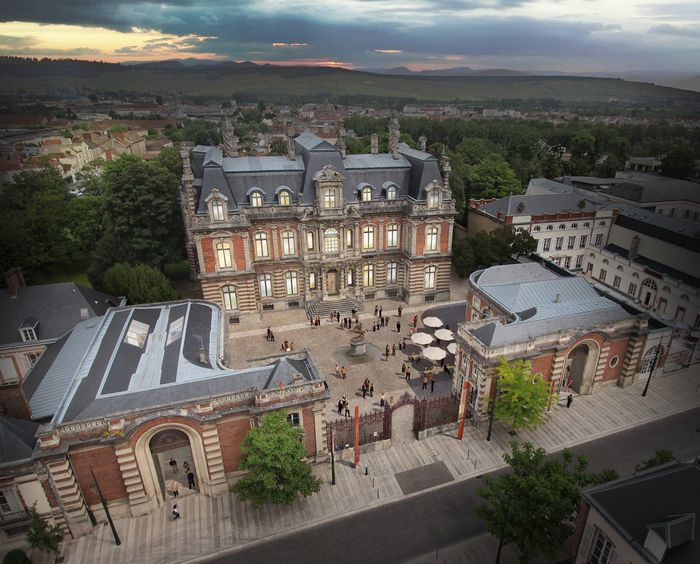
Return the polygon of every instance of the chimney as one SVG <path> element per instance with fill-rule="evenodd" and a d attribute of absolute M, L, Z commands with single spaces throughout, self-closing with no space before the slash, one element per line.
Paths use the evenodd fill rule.
<path fill-rule="evenodd" d="M 443 151 L 441 155 L 441 160 L 440 162 L 442 170 L 443 176 L 443 186 L 445 190 L 450 190 L 450 176 L 452 171 L 449 158 L 443 148 Z"/>
<path fill-rule="evenodd" d="M 293 161 L 296 159 L 295 149 L 294 134 L 294 130 L 292 127 L 288 127 L 287 132 L 287 148 L 288 158 Z"/>
<path fill-rule="evenodd" d="M 372 134 L 371 135 L 371 154 L 378 154 L 379 145 L 379 141 L 378 134 L 374 133 Z"/>
<path fill-rule="evenodd" d="M 419 138 L 420 148 L 421 151 L 426 152 L 427 150 L 427 138 L 423 135 L 422 134 Z"/>
<path fill-rule="evenodd" d="M 18 289 L 26 286 L 21 267 L 13 267 L 6 272 L 5 275 L 6 282 L 9 294 L 11 298 L 17 298 Z"/>
<path fill-rule="evenodd" d="M 639 236 L 635 235 L 632 239 L 629 250 L 628 257 L 631 260 L 637 257 L 638 255 L 640 240 Z"/>
<path fill-rule="evenodd" d="M 399 124 L 398 118 L 395 116 L 391 118 L 389 125 L 389 150 L 391 154 L 393 159 L 400 159 L 399 150 L 399 141 L 400 137 Z"/>
<path fill-rule="evenodd" d="M 346 131 L 342 122 L 339 127 L 338 134 L 338 144 L 340 151 L 342 160 L 346 158 Z"/>

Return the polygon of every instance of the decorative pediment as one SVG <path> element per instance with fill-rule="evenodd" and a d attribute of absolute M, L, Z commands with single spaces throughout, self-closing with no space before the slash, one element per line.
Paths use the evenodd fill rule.
<path fill-rule="evenodd" d="M 314 181 L 319 182 L 342 182 L 344 179 L 342 175 L 336 170 L 334 166 L 330 164 L 325 165 L 321 171 L 316 172 L 313 176 Z"/>
<path fill-rule="evenodd" d="M 220 192 L 218 188 L 214 188 L 210 193 L 205 199 L 205 202 L 208 203 L 213 200 L 216 199 L 220 199 L 223 201 L 228 201 L 228 199 L 224 194 Z"/>

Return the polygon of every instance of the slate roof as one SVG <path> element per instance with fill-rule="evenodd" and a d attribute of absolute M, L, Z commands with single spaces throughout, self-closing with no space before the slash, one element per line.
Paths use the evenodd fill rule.
<path fill-rule="evenodd" d="M 561 194 L 515 195 L 502 198 L 479 206 L 480 209 L 491 215 L 496 216 L 499 212 L 505 216 L 517 216 L 524 215 L 528 216 L 548 214 L 554 214 L 558 212 L 568 212 L 595 211 L 596 207 L 593 202 L 579 195 L 571 193 L 559 193 Z M 521 211 L 517 208 L 522 204 Z"/>
<path fill-rule="evenodd" d="M 531 340 L 535 337 L 578 328 L 587 328 L 628 318 L 632 315 L 614 302 L 598 294 L 584 278 L 576 276 L 560 276 L 536 263 L 518 264 L 497 266 L 473 273 L 470 277 L 474 285 L 511 315 L 510 322 L 496 320 L 469 331 L 479 340 L 487 346 L 497 347 Z"/>
<path fill-rule="evenodd" d="M 282 357 L 268 366 L 232 370 L 219 366 L 221 311 L 215 304 L 203 301 L 187 300 L 176 302 L 109 309 L 105 316 L 78 324 L 72 334 L 49 349 L 32 372 L 24 385 L 34 418 L 53 417 L 52 424 L 98 418 L 247 390 L 261 390 L 294 384 L 299 375 L 308 382 L 321 379 L 313 363 L 309 359 L 297 360 Z"/>
<path fill-rule="evenodd" d="M 655 202 L 662 202 L 679 200 L 700 203 L 700 184 L 683 180 L 665 177 L 657 174 L 632 171 L 624 171 L 616 173 L 615 178 L 602 178 L 581 176 L 577 177 L 564 177 L 575 185 L 588 190 L 600 189 L 602 193 L 618 198 L 641 204 L 649 204 Z"/>
<path fill-rule="evenodd" d="M 277 204 L 277 192 L 280 187 L 285 187 L 291 192 L 292 202 L 311 206 L 315 201 L 314 175 L 330 163 L 343 177 L 343 196 L 348 203 L 360 201 L 358 187 L 362 183 L 369 183 L 373 188 L 373 199 L 385 199 L 387 182 L 398 186 L 397 197 L 408 197 L 418 200 L 426 200 L 424 188 L 435 180 L 442 186 L 441 175 L 437 159 L 428 153 L 412 149 L 404 143 L 399 144 L 399 158 L 395 159 L 389 154 L 367 154 L 349 155 L 342 160 L 339 148 L 308 131 L 295 138 L 295 160 L 291 160 L 286 156 L 249 156 L 230 158 L 222 156 L 221 148 L 216 147 L 198 146 L 194 148 L 191 165 L 195 180 L 195 186 L 199 185 L 197 213 L 207 213 L 206 198 L 217 188 L 228 200 L 229 210 L 235 211 L 242 205 L 248 205 L 250 191 L 255 188 L 262 193 L 264 204 Z"/>
<path fill-rule="evenodd" d="M 4 416 L 0 418 L 0 467 L 30 459 L 36 442 L 35 433 L 39 425 L 35 422 Z"/>
<path fill-rule="evenodd" d="M 55 341 L 64 335 L 82 320 L 81 309 L 87 309 L 88 317 L 102 316 L 110 307 L 122 304 L 124 299 L 114 297 L 101 292 L 72 283 L 59 283 L 24 287 L 18 289 L 17 298 L 11 298 L 7 289 L 0 290 L 0 346 L 23 342 L 18 329 L 28 319 L 34 317 L 38 322 L 36 329 L 38 341 Z"/>
<path fill-rule="evenodd" d="M 665 564 L 694 564 L 700 561 L 700 467 L 696 464 L 677 464 L 633 477 L 583 489 L 582 494 L 586 501 L 598 511 L 627 541 L 646 560 L 652 562 L 658 561 L 643 547 L 649 528 L 657 530 L 659 525 L 671 521 L 676 517 L 695 513 L 694 531 L 682 530 L 671 531 L 671 546 L 662 559 Z M 680 533 L 684 538 L 673 538 L 673 533 Z M 689 536 L 693 536 L 694 540 L 687 540 Z"/>

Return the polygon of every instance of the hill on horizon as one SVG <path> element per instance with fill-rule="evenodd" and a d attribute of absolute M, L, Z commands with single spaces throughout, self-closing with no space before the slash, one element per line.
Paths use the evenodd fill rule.
<path fill-rule="evenodd" d="M 677 107 L 700 109 L 700 93 L 644 82 L 637 82 L 611 78 L 520 75 L 498 76 L 484 75 L 458 76 L 382 74 L 327 67 L 316 67 L 259 65 L 249 62 L 238 63 L 230 61 L 209 65 L 187 66 L 179 61 L 153 62 L 137 65 L 124 65 L 81 61 L 0 59 L 1 93 L 10 94 L 23 90 L 39 94 L 54 94 L 68 90 L 83 89 L 111 92 L 156 93 L 176 93 L 198 97 L 225 99 L 236 96 L 249 95 L 267 99 L 327 97 L 331 100 L 352 97 L 365 100 L 386 99 L 465 103 L 507 100 L 554 100 L 576 104 L 597 104 L 615 101 L 623 104 L 656 107 Z"/>

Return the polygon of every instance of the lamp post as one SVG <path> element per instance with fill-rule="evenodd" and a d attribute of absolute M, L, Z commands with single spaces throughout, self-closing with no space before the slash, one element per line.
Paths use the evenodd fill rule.
<path fill-rule="evenodd" d="M 335 433 L 333 430 L 331 438 L 331 461 L 332 481 L 332 485 L 336 485 L 336 478 L 334 458 L 335 444 Z"/>
<path fill-rule="evenodd" d="M 656 350 L 652 362 L 648 379 L 646 383 L 642 393 L 642 397 L 646 397 L 649 388 L 650 382 L 655 371 L 661 354 L 661 342 L 656 346 Z"/>
<path fill-rule="evenodd" d="M 109 525 L 116 545 L 119 546 L 121 542 L 111 517 L 107 503 L 102 493 L 91 465 L 89 466 L 93 481 L 94 485 L 97 491 L 99 496 L 108 520 Z"/>
<path fill-rule="evenodd" d="M 487 442 L 489 442 L 491 437 L 492 428 L 495 411 L 496 404 L 496 400 L 498 395 L 498 390 L 497 388 L 498 380 L 496 376 L 495 382 L 495 386 L 494 395 L 490 402 L 491 407 L 490 411 L 490 415 L 489 424 L 487 435 Z"/>

